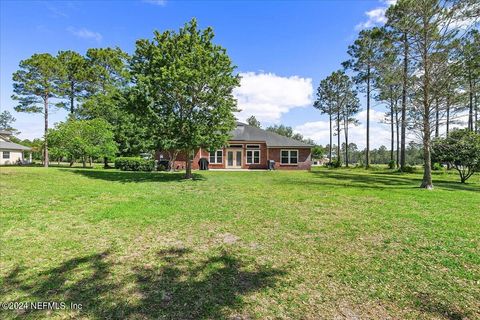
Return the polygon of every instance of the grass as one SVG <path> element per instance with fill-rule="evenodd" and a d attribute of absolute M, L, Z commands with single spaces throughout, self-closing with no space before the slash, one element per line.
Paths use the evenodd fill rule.
<path fill-rule="evenodd" d="M 180 173 L 138 173 L 99 169 L 2 167 L 0 171 L 1 205 L 0 222 L 0 301 L 52 301 L 83 304 L 81 310 L 38 310 L 0 311 L 0 318 L 18 318 L 151 319 L 213 319 L 340 318 L 471 319 L 480 318 L 480 175 L 473 176 L 466 185 L 459 184 L 455 174 L 435 174 L 435 191 L 419 189 L 421 174 L 404 175 L 385 170 L 369 171 L 358 169 L 316 169 L 310 172 L 197 172 L 195 181 L 183 181 Z"/>

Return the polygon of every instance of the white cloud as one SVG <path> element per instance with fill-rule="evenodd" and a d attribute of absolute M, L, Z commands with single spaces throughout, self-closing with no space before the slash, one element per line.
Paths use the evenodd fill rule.
<path fill-rule="evenodd" d="M 304 78 L 297 76 L 284 77 L 278 76 L 272 73 L 263 73 L 248 72 L 244 73 L 240 73 L 241 78 L 241 86 L 234 90 L 234 94 L 238 102 L 238 106 L 241 111 L 237 115 L 240 121 L 244 121 L 249 116 L 253 115 L 260 121 L 270 123 L 277 122 L 283 114 L 294 108 L 299 107 L 311 106 L 313 97 L 313 87 L 311 78 Z"/>
<path fill-rule="evenodd" d="M 166 0 L 143 0 L 144 4 L 145 3 L 161 6 L 165 6 L 167 2 Z"/>
<path fill-rule="evenodd" d="M 383 123 L 385 116 L 384 112 L 371 109 L 370 114 L 370 148 L 377 148 L 382 145 L 389 146 L 391 142 L 390 124 Z M 306 137 L 312 139 L 317 143 L 324 145 L 329 144 L 329 121 L 316 121 L 314 122 L 309 122 L 295 127 L 293 131 L 300 133 Z M 355 143 L 360 150 L 366 147 L 366 110 L 362 110 L 358 115 L 357 118 L 361 123 L 357 126 L 349 126 L 349 143 Z M 341 133 L 341 143 L 343 143 L 345 138 L 343 131 Z M 337 136 L 333 136 L 333 143 L 337 144 Z"/>
<path fill-rule="evenodd" d="M 387 9 L 390 5 L 394 5 L 398 0 L 382 0 L 380 1 L 383 5 L 368 11 L 364 13 L 367 17 L 367 20 L 356 25 L 355 30 L 359 31 L 363 29 L 366 29 L 385 24 L 387 21 L 385 14 Z"/>
<path fill-rule="evenodd" d="M 85 28 L 82 28 L 78 29 L 73 27 L 69 27 L 68 26 L 67 31 L 76 36 L 83 39 L 92 39 L 96 41 L 96 42 L 100 42 L 103 38 L 101 34 L 97 32 L 92 31 Z"/>

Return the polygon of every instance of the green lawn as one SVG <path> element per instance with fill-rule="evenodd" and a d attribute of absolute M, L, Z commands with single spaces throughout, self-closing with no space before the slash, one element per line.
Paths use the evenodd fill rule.
<path fill-rule="evenodd" d="M 2 167 L 0 171 L 1 204 L 0 223 L 0 301 L 49 301 L 82 303 L 82 310 L 38 311 L 0 311 L 0 318 L 43 318 L 48 315 L 55 318 L 204 319 L 351 318 L 480 319 L 480 175 L 473 176 L 467 185 L 460 185 L 455 174 L 438 174 L 434 176 L 435 191 L 418 189 L 421 174 L 403 175 L 386 171 L 316 169 L 312 172 L 197 172 L 195 181 L 183 181 L 180 173 L 137 173 L 98 169 Z"/>

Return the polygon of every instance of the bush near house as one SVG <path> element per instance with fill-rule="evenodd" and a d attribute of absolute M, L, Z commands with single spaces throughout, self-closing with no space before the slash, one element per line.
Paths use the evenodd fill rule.
<path fill-rule="evenodd" d="M 119 157 L 115 159 L 115 168 L 119 169 L 123 171 L 153 171 L 155 164 L 154 160 L 149 160 L 138 157 Z"/>

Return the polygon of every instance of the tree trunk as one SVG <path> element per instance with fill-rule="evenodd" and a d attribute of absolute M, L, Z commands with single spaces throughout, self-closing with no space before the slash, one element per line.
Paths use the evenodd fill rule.
<path fill-rule="evenodd" d="M 403 75 L 402 94 L 401 127 L 401 142 L 400 167 L 401 171 L 404 171 L 406 163 L 406 119 L 407 99 L 408 67 L 408 49 L 409 51 L 408 44 L 407 34 L 405 31 L 403 34 L 404 51 L 403 64 Z"/>
<path fill-rule="evenodd" d="M 47 135 L 48 131 L 48 94 L 44 99 L 44 167 L 48 167 L 49 166 L 49 162 L 48 143 L 48 139 Z"/>
<path fill-rule="evenodd" d="M 330 137 L 329 154 L 329 163 L 332 163 L 332 137 L 333 133 L 332 124 L 332 111 L 330 107 L 329 117 L 330 123 L 330 134 L 329 139 Z"/>
<path fill-rule="evenodd" d="M 394 161 L 394 120 L 394 107 L 393 98 L 391 98 L 390 104 L 390 108 L 391 132 L 391 148 L 390 157 L 390 161 Z M 392 91 L 392 89 L 389 90 Z"/>
<path fill-rule="evenodd" d="M 435 111 L 435 137 L 438 138 L 439 136 L 439 109 L 438 98 L 436 98 Z"/>
<path fill-rule="evenodd" d="M 106 157 L 103 158 L 104 165 L 104 169 L 108 169 L 110 167 L 108 163 L 108 158 Z"/>
<path fill-rule="evenodd" d="M 344 120 L 345 139 L 346 148 L 345 149 L 345 159 L 346 167 L 349 167 L 349 162 L 348 145 L 348 121 L 346 120 Z M 348 115 L 347 118 L 348 120 Z"/>
<path fill-rule="evenodd" d="M 468 129 L 472 132 L 474 128 L 473 123 L 473 83 L 470 75 L 469 78 L 469 108 L 468 125 Z"/>
<path fill-rule="evenodd" d="M 447 95 L 446 106 L 446 136 L 447 138 L 449 134 L 450 116 L 450 99 Z"/>
<path fill-rule="evenodd" d="M 91 168 L 93 164 L 93 161 L 92 157 L 89 157 L 89 164 Z"/>
<path fill-rule="evenodd" d="M 399 119 L 399 113 L 396 105 L 395 109 L 396 131 L 396 167 L 399 168 L 400 162 L 400 142 L 399 137 L 400 133 L 399 130 L 400 126 Z"/>
<path fill-rule="evenodd" d="M 475 86 L 474 103 L 474 124 L 475 132 L 479 133 L 478 122 L 478 95 L 477 88 L 477 84 L 476 82 L 474 88 Z"/>
<path fill-rule="evenodd" d="M 370 66 L 368 66 L 367 71 L 367 115 L 366 136 L 366 168 L 368 169 L 370 166 L 370 138 L 369 134 L 370 128 Z"/>
<path fill-rule="evenodd" d="M 82 164 L 83 168 L 86 168 L 86 157 L 84 156 L 82 156 Z"/>
<path fill-rule="evenodd" d="M 430 140 L 430 102 L 429 98 L 430 90 L 429 58 L 427 50 L 428 46 L 427 23 L 424 19 L 423 33 L 424 31 L 424 40 L 422 56 L 422 60 L 424 70 L 423 83 L 423 126 L 423 142 L 424 164 L 424 172 L 422 182 L 420 187 L 427 189 L 433 189 L 433 185 L 431 171 L 431 163 Z"/>
<path fill-rule="evenodd" d="M 70 83 L 70 90 L 71 88 L 70 97 L 70 114 L 73 115 L 74 113 L 74 83 L 72 80 Z"/>
<path fill-rule="evenodd" d="M 338 110 L 337 115 L 337 162 L 340 162 L 341 155 L 341 151 L 340 142 L 341 144 L 340 135 L 340 113 Z"/>
<path fill-rule="evenodd" d="M 186 150 L 186 168 L 185 179 L 192 179 L 192 173 L 191 152 L 190 150 Z"/>

